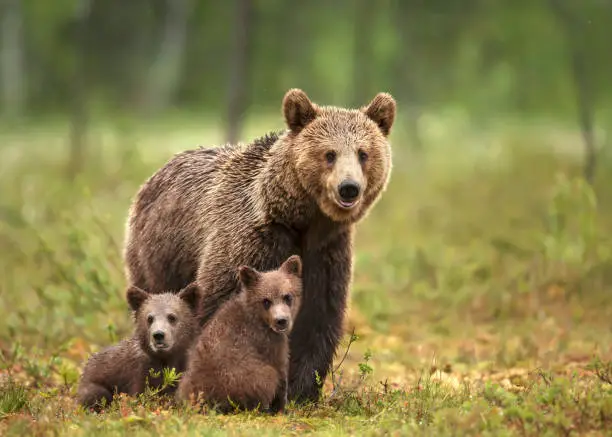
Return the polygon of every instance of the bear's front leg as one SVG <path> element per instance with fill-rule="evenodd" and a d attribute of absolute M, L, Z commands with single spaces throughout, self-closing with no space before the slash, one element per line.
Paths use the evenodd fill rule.
<path fill-rule="evenodd" d="M 90 382 L 81 385 L 78 390 L 78 401 L 85 409 L 93 409 L 94 411 L 99 413 L 102 409 L 103 405 L 108 408 L 112 402 L 113 398 L 113 394 L 109 388 L 98 383 Z"/>
<path fill-rule="evenodd" d="M 279 382 L 275 396 L 275 397 L 271 403 L 269 409 L 270 413 L 274 414 L 283 412 L 288 401 L 288 373 L 283 371 L 283 374 L 279 380 Z"/>
<path fill-rule="evenodd" d="M 312 356 L 300 363 L 296 360 L 292 360 L 291 369 L 291 378 L 289 384 L 288 398 L 298 403 L 309 402 L 318 402 L 320 395 L 320 391 L 329 369 L 328 363 L 333 359 L 333 353 L 330 360 L 327 353 L 333 349 L 326 347 L 322 354 L 317 354 L 317 357 Z"/>
<path fill-rule="evenodd" d="M 309 401 L 316 402 L 319 398 L 320 390 L 331 367 L 341 336 L 352 269 L 351 240 L 350 231 L 345 231 L 322 249 L 304 253 L 303 283 L 304 287 L 302 305 L 290 338 L 289 398 L 298 402 Z"/>

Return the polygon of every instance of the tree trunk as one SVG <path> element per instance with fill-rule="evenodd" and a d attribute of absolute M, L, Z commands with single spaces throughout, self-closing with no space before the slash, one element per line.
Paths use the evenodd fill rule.
<path fill-rule="evenodd" d="M 566 38 L 569 52 L 568 61 L 575 87 L 578 119 L 584 143 L 585 154 L 584 177 L 592 185 L 595 175 L 597 161 L 596 150 L 596 143 L 594 129 L 594 96 L 587 65 L 587 57 L 584 44 L 580 44 L 580 39 L 584 32 L 584 27 L 573 12 L 567 9 L 561 0 L 550 0 L 551 7 L 561 26 Z"/>
<path fill-rule="evenodd" d="M 25 104 L 25 87 L 23 57 L 23 31 L 22 10 L 20 0 L 4 0 L 0 5 L 0 62 L 1 72 L 0 70 L 3 115 L 8 118 L 16 118 L 22 115 Z"/>
<path fill-rule="evenodd" d="M 154 113 L 162 110 L 170 104 L 175 92 L 181 76 L 187 31 L 187 22 L 192 4 L 191 0 L 167 0 L 163 36 L 158 53 L 151 66 L 145 84 L 142 102 L 145 111 Z"/>
<path fill-rule="evenodd" d="M 74 61 L 72 76 L 72 87 L 70 121 L 70 154 L 68 166 L 68 177 L 73 180 L 82 169 L 85 158 L 87 146 L 87 135 L 89 120 L 87 97 L 88 88 L 87 81 L 87 47 L 86 47 L 88 20 L 93 0 L 79 0 L 76 6 L 74 19 L 74 32 L 72 36 L 72 42 Z"/>
<path fill-rule="evenodd" d="M 576 89 L 576 94 L 579 122 L 584 142 L 585 152 L 584 176 L 587 181 L 592 184 L 595 176 L 596 164 L 596 143 L 594 129 L 594 108 L 591 85 L 589 80 L 584 57 L 584 51 L 579 49 L 574 49 L 571 56 L 572 72 Z"/>
<path fill-rule="evenodd" d="M 236 143 L 239 139 L 245 114 L 248 104 L 248 84 L 253 44 L 254 9 L 252 0 L 236 0 L 235 4 L 236 8 L 235 23 L 234 45 L 230 61 L 229 81 L 228 104 L 227 115 L 228 119 L 227 132 L 227 141 L 230 143 Z"/>

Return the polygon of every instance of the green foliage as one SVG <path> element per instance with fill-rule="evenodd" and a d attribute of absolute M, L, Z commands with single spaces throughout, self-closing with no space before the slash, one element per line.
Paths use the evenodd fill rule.
<path fill-rule="evenodd" d="M 253 4 L 251 50 L 245 63 L 247 87 L 246 100 L 253 110 L 278 109 L 281 93 L 294 86 L 304 87 L 315 96 L 324 96 L 332 102 L 348 104 L 382 89 L 392 92 L 403 104 L 428 107 L 457 103 L 482 117 L 507 112 L 574 115 L 576 95 L 571 58 L 573 52 L 580 53 L 591 89 L 591 101 L 598 109 L 610 108 L 611 90 L 608 79 L 612 70 L 606 41 L 610 40 L 611 6 L 602 0 L 521 2 L 463 1 L 459 7 L 440 2 L 407 3 L 396 0 L 385 0 L 373 7 L 367 2 L 336 1 L 333 5 L 319 0 L 297 5 L 271 1 Z M 217 114 L 225 109 L 233 58 L 237 2 L 231 5 L 202 2 L 185 2 L 189 19 L 171 33 L 165 27 L 173 13 L 167 1 L 133 0 L 128 4 L 100 1 L 57 0 L 51 8 L 47 2 L 23 2 L 22 14 L 27 102 L 29 113 L 69 110 L 77 91 L 74 80 L 82 74 L 92 108 L 128 112 L 147 100 L 143 97 L 150 70 L 177 32 L 185 32 L 184 59 L 179 59 L 179 74 L 168 107 L 195 108 Z M 368 37 L 362 41 L 362 30 L 368 28 Z"/>
<path fill-rule="evenodd" d="M 24 387 L 16 383 L 11 378 L 7 381 L 4 381 L 0 386 L 0 420 L 10 414 L 26 409 L 28 405 L 28 396 Z"/>
<path fill-rule="evenodd" d="M 177 372 L 175 368 L 164 368 L 160 371 L 156 372 L 152 369 L 149 370 L 149 377 L 156 378 L 162 377 L 162 384 L 158 387 L 152 387 L 149 383 L 149 381 L 147 377 L 144 393 L 140 396 L 140 400 L 145 406 L 156 399 L 165 390 L 170 387 L 176 387 L 180 379 L 181 373 Z"/>
<path fill-rule="evenodd" d="M 359 371 L 361 379 L 366 379 L 368 375 L 372 374 L 373 370 L 373 368 L 368 364 L 372 355 L 371 351 L 367 350 L 364 354 L 363 358 L 363 362 L 359 363 Z"/>

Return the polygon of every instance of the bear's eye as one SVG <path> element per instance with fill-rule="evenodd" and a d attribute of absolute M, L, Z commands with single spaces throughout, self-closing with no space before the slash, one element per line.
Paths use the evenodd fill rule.
<path fill-rule="evenodd" d="M 172 324 L 176 323 L 177 319 L 177 317 L 173 314 L 169 314 L 167 317 L 168 322 L 171 324 Z"/>
<path fill-rule="evenodd" d="M 262 301 L 264 309 L 267 310 L 271 307 L 272 303 L 269 299 L 263 299 L 263 301 Z"/>
<path fill-rule="evenodd" d="M 291 306 L 293 299 L 292 295 L 289 294 L 285 294 L 283 297 L 283 301 L 284 301 L 286 305 Z"/>
<path fill-rule="evenodd" d="M 148 315 L 147 320 L 147 322 L 150 326 L 153 323 L 154 319 L 155 318 L 151 315 Z"/>
<path fill-rule="evenodd" d="M 358 154 L 359 160 L 361 163 L 365 163 L 366 162 L 368 158 L 368 154 L 364 151 L 363 150 L 359 150 Z"/>
<path fill-rule="evenodd" d="M 335 162 L 336 158 L 336 154 L 334 151 L 330 151 L 325 154 L 325 158 L 328 164 L 332 164 Z"/>

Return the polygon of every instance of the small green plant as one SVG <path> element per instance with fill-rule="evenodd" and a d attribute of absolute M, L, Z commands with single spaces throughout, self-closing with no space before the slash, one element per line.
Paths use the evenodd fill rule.
<path fill-rule="evenodd" d="M 10 378 L 0 386 L 0 419 L 12 413 L 18 412 L 28 407 L 28 398 L 26 390 L 22 385 L 15 383 L 13 379 Z"/>
<path fill-rule="evenodd" d="M 355 329 L 353 329 L 351 333 L 344 353 L 340 361 L 335 368 L 332 368 L 330 374 L 331 372 L 332 386 L 333 388 L 329 398 L 332 398 L 337 392 L 340 387 L 342 380 L 343 375 L 341 368 L 347 358 L 352 345 L 360 338 L 355 334 Z"/>
<path fill-rule="evenodd" d="M 364 380 L 370 375 L 373 373 L 373 369 L 371 365 L 369 363 L 372 356 L 372 352 L 368 349 L 364 354 L 363 358 L 363 362 L 358 363 L 359 368 L 360 380 Z"/>
<path fill-rule="evenodd" d="M 163 375 L 163 379 L 162 390 L 168 387 L 175 387 L 178 383 L 183 373 L 177 372 L 175 368 L 162 368 Z"/>
<path fill-rule="evenodd" d="M 149 375 L 145 381 L 145 391 L 138 396 L 139 400 L 143 405 L 147 405 L 158 398 L 162 392 L 168 388 L 176 386 L 182 374 L 174 368 L 163 368 L 159 371 L 155 371 L 152 367 L 149 371 Z M 149 382 L 149 377 L 156 379 L 162 377 L 162 384 L 158 386 L 152 386 Z"/>
<path fill-rule="evenodd" d="M 19 341 L 15 341 L 12 346 L 12 351 L 6 352 L 0 349 L 0 370 L 5 371 L 10 377 L 12 374 L 13 366 L 23 358 L 23 347 Z"/>

